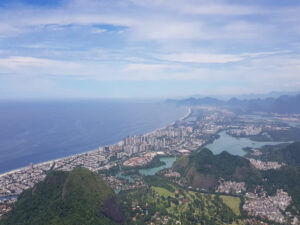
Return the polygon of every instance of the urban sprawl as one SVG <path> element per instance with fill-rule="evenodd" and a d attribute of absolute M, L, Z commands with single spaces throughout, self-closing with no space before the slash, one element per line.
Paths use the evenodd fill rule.
<path fill-rule="evenodd" d="M 177 156 L 185 154 L 189 154 L 205 144 L 213 142 L 217 137 L 218 132 L 225 130 L 229 135 L 241 137 L 246 136 L 256 135 L 269 130 L 291 129 L 290 127 L 280 122 L 290 121 L 300 121 L 299 115 L 289 116 L 271 115 L 277 120 L 269 119 L 252 119 L 246 116 L 238 116 L 231 112 L 223 109 L 204 107 L 194 107 L 189 109 L 188 113 L 185 117 L 166 127 L 147 134 L 127 137 L 118 143 L 110 146 L 102 146 L 95 150 L 84 153 L 47 162 L 32 165 L 0 175 L 0 216 L 11 210 L 10 203 L 17 201 L 17 196 L 25 190 L 31 188 L 37 183 L 45 178 L 47 173 L 52 170 L 70 171 L 74 168 L 79 167 L 84 167 L 94 172 L 107 170 L 118 165 L 128 167 L 144 166 L 151 162 L 154 157 L 159 156 Z M 278 190 L 275 196 L 265 196 L 265 192 L 262 190 L 252 193 L 246 192 L 246 183 L 220 179 L 216 192 L 238 195 L 242 195 L 246 198 L 243 208 L 250 215 L 265 218 L 280 223 L 285 223 L 284 212 L 292 200 L 288 194 L 282 190 Z M 117 190 L 124 189 L 139 188 L 145 186 L 142 179 L 138 179 L 131 183 L 127 183 L 117 176 L 102 175 L 108 184 L 113 188 Z M 260 170 L 264 170 L 277 169 L 284 165 L 277 162 L 263 162 L 255 159 L 249 158 L 252 165 Z M 167 177 L 180 177 L 179 173 L 170 170 L 164 175 Z M 261 154 L 258 149 L 252 149 L 252 154 L 257 155 Z"/>

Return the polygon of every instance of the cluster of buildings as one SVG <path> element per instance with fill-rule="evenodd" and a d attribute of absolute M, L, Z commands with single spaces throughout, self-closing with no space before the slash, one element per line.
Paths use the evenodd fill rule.
<path fill-rule="evenodd" d="M 55 170 L 70 171 L 75 168 L 78 167 L 84 167 L 94 172 L 98 171 L 100 167 L 108 162 L 107 153 L 106 155 L 103 151 L 97 150 L 93 151 L 92 151 L 85 153 L 76 155 L 53 161 L 55 165 L 53 169 Z"/>
<path fill-rule="evenodd" d="M 121 180 L 114 176 L 109 176 L 101 175 L 101 176 L 106 183 L 114 190 L 121 190 L 124 186 L 126 182 L 123 180 Z"/>
<path fill-rule="evenodd" d="M 138 135 L 126 138 L 119 144 L 121 152 L 117 154 L 118 158 L 122 158 L 124 156 L 130 156 L 142 152 L 168 151 L 172 152 L 185 144 L 189 144 L 187 142 L 193 132 L 193 127 L 189 126 L 177 126 L 172 125 L 167 127 L 145 135 Z M 197 140 L 192 140 L 192 145 L 189 143 L 192 147 L 194 145 L 201 146 L 204 142 L 203 140 L 198 138 Z"/>
<path fill-rule="evenodd" d="M 248 125 L 242 129 L 232 129 L 228 130 L 228 132 L 227 133 L 234 136 L 252 136 L 260 134 L 262 132 L 262 128 L 257 126 L 252 125 Z"/>
<path fill-rule="evenodd" d="M 256 149 L 251 149 L 251 155 L 254 156 L 258 156 L 262 155 L 262 152 L 260 150 Z"/>
<path fill-rule="evenodd" d="M 142 188 L 146 187 L 145 183 L 140 179 L 136 179 L 131 182 L 127 182 L 129 181 L 125 179 L 119 179 L 118 177 L 114 176 L 109 176 L 101 175 L 101 176 L 106 183 L 114 190 L 118 191 L 123 190 L 128 190 L 133 189 Z"/>
<path fill-rule="evenodd" d="M 245 191 L 246 191 L 246 186 L 245 182 L 244 182 L 226 181 L 222 179 L 219 179 L 218 183 L 219 183 L 216 189 L 216 192 L 224 193 L 229 194 L 234 194 L 238 195 Z"/>
<path fill-rule="evenodd" d="M 151 217 L 151 221 L 147 222 L 144 223 L 148 225 L 168 224 L 178 224 L 180 225 L 182 223 L 179 221 L 175 221 L 169 216 L 162 216 L 159 211 L 156 211 Z M 144 209 L 135 202 L 132 202 L 132 208 L 131 208 L 134 215 L 132 218 L 132 221 L 135 222 L 137 221 L 137 217 L 143 217 L 148 216 L 149 213 L 147 209 Z"/>
<path fill-rule="evenodd" d="M 128 167 L 144 166 L 145 165 L 151 162 L 154 157 L 157 154 L 153 153 L 155 154 L 144 154 L 143 156 L 135 157 L 129 159 L 123 162 L 123 166 Z"/>
<path fill-rule="evenodd" d="M 259 160 L 257 160 L 252 158 L 248 158 L 251 164 L 256 168 L 260 170 L 268 170 L 273 169 L 275 170 L 280 168 L 285 164 L 281 164 L 277 162 L 268 161 L 266 162 Z"/>
<path fill-rule="evenodd" d="M 166 173 L 165 172 L 164 176 L 169 177 L 175 178 L 179 178 L 181 176 L 180 173 L 171 171 Z"/>
<path fill-rule="evenodd" d="M 16 202 L 17 201 L 17 197 L 13 196 L 15 197 L 5 198 L 0 198 L 0 217 L 5 214 L 12 210 L 12 204 Z"/>
<path fill-rule="evenodd" d="M 244 205 L 243 206 L 243 210 L 247 211 L 249 215 L 259 217 L 273 221 L 279 223 L 285 223 L 285 217 L 282 213 L 282 211 L 285 211 L 287 207 L 288 207 L 292 200 L 288 193 L 283 191 L 284 190 L 277 190 L 277 192 L 275 196 L 264 197 L 260 197 L 256 194 L 250 193 L 246 193 L 246 198 L 247 198 Z"/>
<path fill-rule="evenodd" d="M 78 155 L 68 157 L 48 162 L 35 165 L 31 163 L 29 167 L 27 167 L 7 173 L 0 175 L 0 197 L 18 195 L 25 190 L 33 187 L 37 183 L 41 181 L 46 177 L 46 173 L 51 170 L 55 170 L 70 171 L 76 167 L 84 167 L 94 172 L 98 171 L 100 167 L 108 162 L 109 157 L 103 153 L 97 150 Z"/>
<path fill-rule="evenodd" d="M 31 165 L 31 167 L 28 167 L 7 173 L 1 175 L 0 178 L 0 197 L 2 197 L 14 195 L 18 195 L 24 191 L 25 190 L 33 187 L 38 182 L 43 180 L 46 176 L 45 172 L 48 171 L 51 167 L 51 163 L 43 163 L 36 166 Z"/>
<path fill-rule="evenodd" d="M 150 221 L 146 221 L 145 224 L 154 225 L 163 225 L 170 224 L 179 225 L 183 224 L 180 222 L 182 221 L 176 220 L 171 216 L 165 215 L 160 215 L 162 214 L 158 211 L 156 211 L 151 217 Z M 131 205 L 131 209 L 134 216 L 133 215 L 132 220 L 133 222 L 137 221 L 137 217 L 144 217 L 148 216 L 150 209 L 148 212 L 148 203 L 146 203 L 144 207 L 141 207 L 138 203 L 138 202 L 133 201 Z M 160 195 L 156 194 L 156 198 L 159 199 L 160 199 Z M 186 200 L 185 198 L 185 202 L 188 202 L 187 198 Z M 179 199 L 180 204 L 182 204 L 182 203 Z M 182 196 L 181 196 L 182 198 L 184 197 Z"/>
<path fill-rule="evenodd" d="M 12 207 L 7 205 L 8 204 L 4 204 L 0 205 L 0 217 L 5 214 L 12 210 Z"/>
<path fill-rule="evenodd" d="M 273 118 L 280 121 L 287 123 L 291 123 L 300 124 L 300 114 L 273 114 Z"/>
<path fill-rule="evenodd" d="M 94 172 L 101 170 L 107 170 L 122 163 L 125 167 L 130 167 L 143 166 L 151 162 L 156 155 L 178 155 L 189 154 L 194 150 L 215 138 L 218 131 L 223 130 L 228 130 L 228 133 L 234 136 L 248 136 L 260 134 L 268 125 L 272 130 L 274 125 L 269 125 L 241 120 L 234 120 L 232 113 L 225 110 L 203 109 L 193 112 L 194 120 L 180 120 L 166 127 L 144 135 L 137 135 L 125 138 L 118 143 L 110 146 L 100 147 L 96 150 L 48 162 L 35 165 L 32 164 L 28 167 L 0 175 L 0 197 L 11 196 L 17 196 L 23 191 L 32 187 L 38 182 L 44 179 L 48 171 L 55 170 L 70 171 L 77 167 L 84 167 Z M 260 216 L 278 222 L 284 221 L 284 216 L 279 212 L 290 204 L 291 199 L 284 191 L 278 191 L 275 197 L 259 197 L 254 194 L 248 193 L 248 199 L 244 205 L 244 209 L 249 212 L 249 215 Z M 144 183 L 138 179 L 133 183 L 129 183 L 114 176 L 103 176 L 104 180 L 115 190 L 138 188 L 145 187 Z M 239 182 L 219 180 L 219 185 L 215 191 L 230 194 L 240 194 L 246 191 L 246 187 L 244 182 Z M 278 169 L 283 165 L 276 162 L 264 162 L 253 159 L 249 159 L 252 164 L 260 170 Z M 167 171 L 164 176 L 172 178 L 176 178 L 181 177 L 179 173 L 171 171 Z M 252 154 L 257 156 L 261 154 L 260 150 L 255 150 Z M 10 208 L 1 206 L 3 212 Z M 175 179 L 175 182 L 181 183 Z"/>
<path fill-rule="evenodd" d="M 133 189 L 142 188 L 146 187 L 145 183 L 140 179 L 136 180 L 134 182 L 127 185 L 126 185 L 125 189 L 128 190 Z"/>
<path fill-rule="evenodd" d="M 290 130 L 291 128 L 292 127 L 277 126 L 270 125 L 266 125 L 265 128 L 266 131 L 275 131 Z"/>
<path fill-rule="evenodd" d="M 166 154 L 186 154 L 202 146 L 214 135 L 219 131 L 228 127 L 229 118 L 233 115 L 228 112 L 205 111 L 204 115 L 201 116 L 201 119 L 193 121 L 183 120 L 176 121 L 175 123 L 166 127 L 144 135 L 137 135 L 125 138 L 122 141 L 115 145 L 103 148 L 109 151 L 115 151 L 118 159 L 124 159 L 146 152 L 153 152 L 162 151 Z"/>

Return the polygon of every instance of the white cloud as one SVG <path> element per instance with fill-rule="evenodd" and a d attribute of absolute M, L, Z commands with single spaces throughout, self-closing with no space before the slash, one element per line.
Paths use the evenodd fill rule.
<path fill-rule="evenodd" d="M 155 72 L 160 71 L 169 67 L 168 65 L 160 64 L 128 64 L 125 69 L 124 71 L 129 72 L 135 71 L 140 72 Z"/>
<path fill-rule="evenodd" d="M 18 35 L 26 31 L 25 30 L 25 29 L 21 27 L 17 27 L 19 26 L 4 23 L 0 23 L 0 38 L 4 38 L 14 35 Z"/>
<path fill-rule="evenodd" d="M 25 67 L 40 67 L 40 68 L 52 66 L 55 64 L 55 65 L 62 64 L 62 62 L 56 60 L 44 59 L 39 58 L 29 57 L 11 56 L 13 57 L 4 58 L 0 58 L 0 67 L 2 68 L 21 69 Z M 70 65 L 75 65 L 73 64 L 67 63 L 63 63 L 65 66 Z"/>
<path fill-rule="evenodd" d="M 224 15 L 228 16 L 229 15 L 233 16 L 242 15 L 250 15 L 265 12 L 267 11 L 254 7 L 239 5 L 232 4 L 221 1 L 209 0 L 211 1 L 195 0 L 173 0 L 172 2 L 168 1 L 160 0 L 132 0 L 133 3 L 137 5 L 142 6 L 145 8 L 154 8 L 160 10 L 162 9 L 168 11 L 173 11 L 177 12 L 181 14 L 212 15 L 224 16 Z"/>
<path fill-rule="evenodd" d="M 202 38 L 202 33 L 204 37 L 204 32 L 202 32 L 202 26 L 200 22 L 188 22 L 172 20 L 169 20 L 165 18 L 161 18 L 159 19 L 155 19 L 143 21 L 140 21 L 138 24 L 131 28 L 130 38 L 134 39 L 143 40 L 151 40 L 162 41 L 179 40 L 186 39 L 188 40 L 193 39 Z"/>
<path fill-rule="evenodd" d="M 271 10 L 259 5 L 258 1 L 252 4 L 242 3 L 233 4 L 228 1 L 216 0 L 209 1 L 199 0 L 119 0 L 113 1 L 97 0 L 67 0 L 65 4 L 51 8 L 44 8 L 24 6 L 17 8 L 0 8 L 0 39 L 4 46 L 8 43 L 9 51 L 0 51 L 0 73 L 9 75 L 45 77 L 64 77 L 70 79 L 114 80 L 198 80 L 209 82 L 221 82 L 225 84 L 243 82 L 248 82 L 253 86 L 262 87 L 297 86 L 300 80 L 299 56 L 292 52 L 300 51 L 296 47 L 299 41 L 300 30 L 299 25 L 300 18 L 298 8 L 278 7 Z M 270 79 L 276 84 L 270 84 Z M 278 50 L 284 48 L 288 50 Z"/>
<path fill-rule="evenodd" d="M 7 58 L 0 58 L 0 68 L 1 74 L 13 75 L 17 75 L 21 76 L 25 75 L 34 76 L 42 76 L 46 75 L 59 76 L 84 76 L 87 68 L 80 63 L 47 59 L 42 58 L 28 57 L 12 56 Z"/>
<path fill-rule="evenodd" d="M 90 31 L 95 34 L 99 34 L 107 32 L 107 30 L 105 29 L 98 28 L 94 28 Z"/>
<path fill-rule="evenodd" d="M 240 56 L 227 54 L 210 54 L 192 53 L 177 53 L 179 54 L 174 54 L 162 55 L 158 56 L 159 58 L 163 60 L 179 62 L 188 63 L 223 63 L 238 62 L 244 60 L 244 58 Z"/>
<path fill-rule="evenodd" d="M 277 51 L 261 52 L 253 52 L 239 54 L 242 56 L 245 57 L 256 57 L 263 56 L 274 55 L 279 54 L 292 53 L 292 51 L 290 50 L 279 50 L 281 51 Z"/>
<path fill-rule="evenodd" d="M 254 14 L 263 12 L 262 8 L 239 5 L 235 5 L 221 1 L 215 1 L 208 3 L 205 1 L 176 0 L 171 2 L 156 0 L 132 1 L 128 0 L 122 1 L 116 1 L 108 3 L 104 1 L 95 1 L 91 0 L 81 1 L 66 1 L 69 3 L 58 8 L 50 9 L 39 9 L 27 7 L 15 9 L 1 10 L 0 20 L 3 27 L 2 30 L 0 24 L 0 34 L 8 36 L 24 32 L 28 30 L 35 30 L 34 27 L 41 29 L 46 27 L 56 29 L 70 29 L 70 27 L 63 27 L 61 26 L 72 25 L 89 26 L 95 24 L 108 24 L 116 26 L 123 26 L 129 28 L 128 32 L 133 39 L 163 41 L 172 39 L 193 40 L 229 39 L 262 38 L 275 29 L 270 25 L 263 23 L 251 22 L 251 20 L 244 21 L 239 18 L 240 22 L 226 17 L 228 15 L 234 16 Z M 213 15 L 213 17 L 202 17 L 203 14 L 208 15 Z M 104 30 L 101 28 L 93 31 L 103 32 Z"/>
<path fill-rule="evenodd" d="M 205 15 L 209 15 L 224 16 L 224 15 L 228 16 L 228 15 L 232 16 L 247 15 L 256 14 L 261 12 L 261 10 L 250 7 L 241 6 L 237 5 L 219 4 L 209 3 L 211 2 L 206 2 L 205 4 L 183 5 L 183 7 L 179 8 L 183 13 L 190 14 Z"/>

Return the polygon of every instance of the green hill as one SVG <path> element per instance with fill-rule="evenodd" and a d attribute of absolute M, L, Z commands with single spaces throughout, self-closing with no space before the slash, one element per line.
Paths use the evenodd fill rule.
<path fill-rule="evenodd" d="M 23 192 L 20 196 L 16 204 L 15 208 L 1 219 L 0 224 L 5 225 L 78 225 L 123 224 L 125 223 L 125 216 L 119 207 L 114 193 L 110 188 L 103 180 L 93 173 L 86 169 L 78 168 L 70 172 L 64 172 L 58 171 L 50 173 L 43 182 L 38 183 L 33 188 Z"/>
<path fill-rule="evenodd" d="M 283 162 L 291 166 L 300 166 L 300 142 L 295 142 L 291 144 L 282 144 L 274 146 L 266 146 L 262 148 L 262 152 L 263 154 L 259 158 L 265 161 L 274 161 Z"/>
<path fill-rule="evenodd" d="M 263 186 L 266 191 L 270 194 L 272 195 L 276 193 L 277 189 L 282 189 L 288 192 L 289 194 L 292 198 L 292 203 L 290 207 L 289 207 L 291 212 L 296 215 L 300 215 L 300 167 L 298 166 L 285 166 L 278 170 L 271 170 L 263 171 L 263 175 L 266 180 L 267 180 L 264 184 Z"/>
<path fill-rule="evenodd" d="M 250 184 L 260 182 L 260 173 L 254 168 L 253 168 L 248 160 L 239 156 L 232 155 L 227 152 L 223 152 L 218 155 L 214 155 L 209 149 L 205 148 L 189 156 L 185 156 L 179 159 L 174 163 L 173 168 L 174 171 L 178 171 L 184 178 L 184 182 L 189 185 L 195 188 L 211 189 L 214 188 L 217 183 L 218 178 L 221 177 L 227 180 L 244 181 Z"/>

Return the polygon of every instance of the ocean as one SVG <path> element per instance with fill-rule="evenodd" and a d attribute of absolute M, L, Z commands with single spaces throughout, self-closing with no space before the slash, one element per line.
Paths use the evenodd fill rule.
<path fill-rule="evenodd" d="M 161 102 L 143 101 L 107 100 L 70 100 L 68 101 L 24 101 L 0 102 L 0 174 L 15 169 L 27 166 L 31 163 L 37 163 L 51 160 L 95 149 L 99 146 L 110 145 L 119 142 L 125 137 L 140 134 L 144 134 L 165 126 L 184 116 L 187 112 L 187 108 Z"/>

